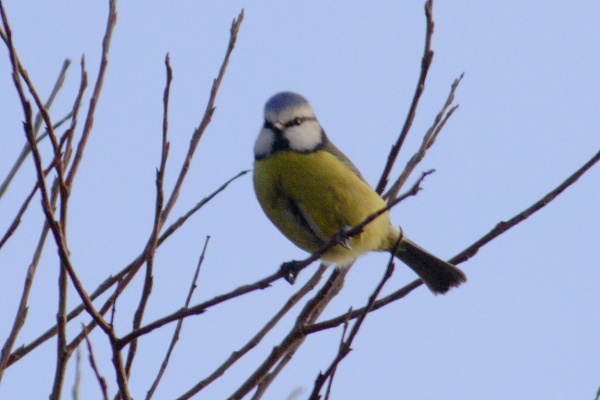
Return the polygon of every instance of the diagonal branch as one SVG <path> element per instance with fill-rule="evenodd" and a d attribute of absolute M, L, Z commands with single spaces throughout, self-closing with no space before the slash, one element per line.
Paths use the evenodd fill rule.
<path fill-rule="evenodd" d="M 30 153 L 30 147 L 29 143 L 25 143 L 21 152 L 11 169 L 0 186 L 0 198 L 2 198 L 8 187 L 25 160 Z M 44 104 L 44 108 L 49 111 L 58 93 L 62 87 L 68 68 L 70 65 L 70 60 L 66 59 L 63 63 L 63 65 L 52 90 L 47 100 Z M 42 135 L 38 136 L 38 133 L 41 126 L 41 113 L 38 112 L 33 125 L 34 133 L 36 137 L 36 142 L 38 143 L 46 137 L 48 136 L 48 131 Z M 52 127 L 55 129 L 71 117 L 70 113 L 65 117 Z M 19 63 L 18 67 L 22 77 L 23 77 L 24 71 L 21 65 Z M 8 39 L 5 39 L 5 43 L 8 43 Z"/>
<path fill-rule="evenodd" d="M 158 243 L 159 246 L 184 224 L 192 215 L 220 193 L 225 190 L 227 186 L 235 180 L 244 175 L 250 171 L 241 171 L 223 184 L 208 196 L 204 198 L 189 211 L 166 229 L 160 237 Z M 142 264 L 145 260 L 145 254 L 141 253 L 137 258 L 115 275 L 111 276 L 98 286 L 95 291 L 90 294 L 90 299 L 94 300 L 100 296 L 115 284 L 119 282 L 131 271 L 137 266 Z M 8 365 L 9 366 L 16 362 L 56 334 L 56 325 L 47 330 L 29 344 L 22 346 L 12 353 L 9 358 Z M 67 320 L 70 321 L 78 316 L 81 312 L 85 310 L 85 306 L 80 304 L 67 315 Z M 81 333 L 70 343 L 69 348 L 76 348 L 83 339 L 83 333 Z M 102 313 L 106 312 L 103 307 L 99 310 Z"/>
<path fill-rule="evenodd" d="M 314 323 L 324 310 L 327 305 L 339 292 L 343 286 L 344 278 L 350 269 L 346 268 L 344 269 L 335 269 L 327 281 L 321 288 L 314 297 L 307 302 L 298 317 L 294 326 L 285 338 L 275 347 L 263 362 L 229 398 L 229 400 L 239 400 L 257 386 L 257 390 L 252 400 L 259 399 L 276 377 L 288 363 L 307 336 L 305 332 L 305 327 Z M 268 372 L 273 369 L 271 373 Z"/>
<path fill-rule="evenodd" d="M 421 70 L 416 89 L 406 118 L 402 129 L 396 142 L 392 147 L 386 164 L 383 171 L 382 175 L 376 188 L 377 193 L 382 194 L 387 185 L 389 176 L 402 146 L 415 118 L 416 112 L 420 98 L 425 88 L 425 83 L 430 66 L 432 62 L 434 53 L 431 49 L 431 42 L 434 31 L 434 23 L 432 14 L 433 10 L 433 0 L 428 0 L 425 4 L 426 26 L 426 35 L 424 49 L 421 64 Z"/>
<path fill-rule="evenodd" d="M 207 377 L 198 383 L 184 394 L 177 399 L 184 400 L 190 398 L 202 390 L 221 376 L 236 362 L 240 359 L 252 349 L 257 346 L 264 337 L 281 319 L 294 306 L 310 291 L 316 286 L 325 271 L 326 266 L 321 265 L 315 274 L 295 293 L 291 296 L 283 306 L 267 323 L 264 327 L 260 329 L 258 333 L 240 349 L 232 353 L 225 362 L 224 362 Z"/>
<path fill-rule="evenodd" d="M 400 240 L 399 238 L 394 247 L 394 251 L 390 254 L 390 259 L 383 277 L 369 298 L 368 302 L 354 324 L 347 339 L 340 344 L 337 355 L 329 367 L 324 374 L 319 374 L 315 382 L 312 393 L 309 398 L 311 400 L 319 400 L 320 398 L 319 394 L 323 386 L 328 379 L 329 378 L 333 379 L 333 375 L 338 365 L 346 356 L 351 350 L 351 345 L 362 325 L 367 315 L 373 307 L 373 305 L 386 282 L 391 278 L 395 268 L 393 255 Z M 348 321 L 348 316 L 346 322 Z"/>
<path fill-rule="evenodd" d="M 299 261 L 292 261 L 285 263 L 281 266 L 281 270 L 286 280 L 293 284 L 299 272 L 318 259 L 325 253 L 332 248 L 350 238 L 361 233 L 365 226 L 381 215 L 387 212 L 402 201 L 411 196 L 415 196 L 421 189 L 420 185 L 426 176 L 432 174 L 436 170 L 430 170 L 422 173 L 420 177 L 407 192 L 392 201 L 388 202 L 387 206 L 373 213 L 365 218 L 357 225 L 347 230 L 341 231 L 335 235 L 320 249 L 313 253 L 306 259 Z"/>
<path fill-rule="evenodd" d="M 185 160 L 182 166 L 178 177 L 169 199 L 163 211 L 162 220 L 166 221 L 179 195 L 181 187 L 189 169 L 195 151 L 206 129 L 210 123 L 216 107 L 214 105 L 219 88 L 229 62 L 229 60 L 236 43 L 239 30 L 244 17 L 244 10 L 242 10 L 238 16 L 238 18 L 233 20 L 230 30 L 230 37 L 225 56 L 217 76 L 213 81 L 209 98 L 203 117 L 199 125 L 193 133 Z"/>
<path fill-rule="evenodd" d="M 454 100 L 454 95 L 457 88 L 464 75 L 463 73 L 459 78 L 455 79 L 453 83 L 445 104 L 435 118 L 433 124 L 428 130 L 424 136 L 421 146 L 408 162 L 398 179 L 394 183 L 388 192 L 384 195 L 384 199 L 395 199 L 401 188 L 417 166 L 425 156 L 426 152 L 434 143 L 438 135 L 443 128 L 450 117 L 458 107 L 458 105 L 451 106 Z"/>
<path fill-rule="evenodd" d="M 160 165 L 156 174 L 156 191 L 155 212 L 152 232 L 148 241 L 145 253 L 147 254 L 144 286 L 138 307 L 135 312 L 133 320 L 133 328 L 134 330 L 140 327 L 149 298 L 152 291 L 154 259 L 158 244 L 158 237 L 164 223 L 163 216 L 164 194 L 164 178 L 169 150 L 170 144 L 168 140 L 168 121 L 169 97 L 172 79 L 172 71 L 168 53 L 165 58 L 165 62 L 167 79 L 163 97 L 163 116 L 162 139 L 162 147 Z M 132 341 L 128 352 L 125 370 L 129 376 L 137 348 L 137 341 Z"/>
<path fill-rule="evenodd" d="M 171 355 L 178 340 L 183 324 L 183 319 L 180 319 L 177 324 L 170 344 L 164 359 L 158 373 L 147 394 L 146 400 L 150 400 L 152 397 L 167 367 Z M 184 307 L 187 308 L 191 300 L 193 293 L 197 286 L 197 280 L 199 276 L 201 266 L 204 260 L 206 251 L 210 236 L 207 236 L 200 256 L 198 262 L 185 302 Z"/>
<path fill-rule="evenodd" d="M 106 28 L 103 38 L 100 65 L 93 91 L 90 99 L 89 106 L 81 137 L 77 146 L 74 158 L 66 178 L 66 183 L 67 187 L 72 187 L 72 185 L 82 159 L 84 150 L 92 130 L 96 107 L 101 93 L 108 64 L 108 56 L 113 33 L 117 18 L 116 7 L 116 0 L 109 0 L 109 11 Z"/>
<path fill-rule="evenodd" d="M 529 207 L 511 218 L 507 221 L 498 223 L 493 229 L 470 246 L 449 260 L 449 262 L 456 265 L 467 260 L 476 254 L 480 248 L 546 206 L 565 190 L 574 183 L 586 172 L 600 160 L 600 150 L 593 157 L 558 186 Z M 416 288 L 422 285 L 422 280 L 416 280 L 402 288 L 380 299 L 375 302 L 371 311 L 376 310 L 392 302 L 404 297 Z M 339 326 L 348 317 L 346 313 L 337 317 L 318 323 L 306 328 L 308 333 L 311 333 Z M 350 316 L 351 319 L 357 318 L 364 309 L 357 309 L 352 312 Z"/>

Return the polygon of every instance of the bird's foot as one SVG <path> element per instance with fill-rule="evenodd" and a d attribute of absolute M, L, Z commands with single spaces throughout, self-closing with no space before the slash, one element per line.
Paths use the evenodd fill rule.
<path fill-rule="evenodd" d="M 354 227 L 350 226 L 345 226 L 341 228 L 338 234 L 340 238 L 339 245 L 349 250 L 352 250 L 351 242 L 351 237 L 347 237 L 347 233 Z"/>
<path fill-rule="evenodd" d="M 299 262 L 295 261 L 290 261 L 282 264 L 280 268 L 281 271 L 285 280 L 292 285 L 294 284 L 299 273 L 302 268 Z"/>

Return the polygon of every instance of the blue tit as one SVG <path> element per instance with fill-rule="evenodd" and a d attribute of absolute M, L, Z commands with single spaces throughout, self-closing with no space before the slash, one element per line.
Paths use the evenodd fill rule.
<path fill-rule="evenodd" d="M 312 253 L 320 249 L 337 233 L 361 223 L 365 218 L 386 206 L 384 200 L 373 190 L 350 160 L 329 140 L 314 113 L 310 104 L 304 97 L 292 92 L 281 92 L 271 97 L 264 107 L 264 122 L 254 146 L 255 157 L 253 179 L 254 187 L 259 203 L 267 216 L 286 237 L 303 250 Z M 322 255 L 321 260 L 325 263 L 343 267 L 353 263 L 360 255 L 372 251 L 384 251 L 392 253 L 414 271 L 434 294 L 442 294 L 466 281 L 466 276 L 461 270 L 431 254 L 402 235 L 399 228 L 392 225 L 387 211 L 365 226 L 361 233 L 332 248 Z"/>

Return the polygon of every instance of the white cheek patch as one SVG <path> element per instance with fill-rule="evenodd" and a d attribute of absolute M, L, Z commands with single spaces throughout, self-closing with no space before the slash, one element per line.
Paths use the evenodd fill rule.
<path fill-rule="evenodd" d="M 317 148 L 322 142 L 322 131 L 318 122 L 314 120 L 306 120 L 301 125 L 290 127 L 285 130 L 284 136 L 288 140 L 290 149 L 296 151 L 302 152 L 311 151 Z"/>
<path fill-rule="evenodd" d="M 270 129 L 262 128 L 255 142 L 254 149 L 254 154 L 258 157 L 268 155 L 272 151 L 273 145 L 275 139 L 274 134 Z"/>

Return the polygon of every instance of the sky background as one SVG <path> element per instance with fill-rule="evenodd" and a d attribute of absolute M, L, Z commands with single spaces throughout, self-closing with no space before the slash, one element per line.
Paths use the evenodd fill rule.
<path fill-rule="evenodd" d="M 171 148 L 165 187 L 172 187 L 192 132 L 201 120 L 212 82 L 224 56 L 231 20 L 244 8 L 246 16 L 216 103 L 217 111 L 201 142 L 171 222 L 239 171 L 251 168 L 253 143 L 260 127 L 264 102 L 275 92 L 292 89 L 308 98 L 330 139 L 351 158 L 372 185 L 377 183 L 390 147 L 401 129 L 419 74 L 425 27 L 423 1 L 341 2 L 276 2 L 120 1 L 108 69 L 91 136 L 72 194 L 68 235 L 73 264 L 88 291 L 138 256 L 150 232 L 154 209 L 155 170 L 159 164 L 165 53 L 170 53 L 173 71 L 169 133 Z M 443 103 L 453 80 L 465 72 L 455 100 L 461 105 L 411 179 L 428 169 L 437 169 L 423 184 L 425 190 L 392 210 L 392 218 L 415 241 L 445 259 L 459 253 L 499 223 L 529 207 L 592 157 L 599 149 L 598 107 L 600 103 L 600 3 L 596 1 L 519 1 L 489 2 L 458 0 L 435 2 L 434 60 L 415 122 L 394 172 L 400 173 Z M 596 166 L 551 204 L 488 245 L 462 267 L 470 281 L 445 296 L 434 296 L 422 286 L 404 299 L 369 315 L 334 381 L 332 399 L 592 399 L 600 385 L 600 206 L 600 166 Z M 243 176 L 211 202 L 160 248 L 155 265 L 155 287 L 145 318 L 146 323 L 182 307 L 206 235 L 211 237 L 193 304 L 269 275 L 284 261 L 305 257 L 270 224 L 255 200 L 250 175 Z M 74 62 L 51 114 L 56 121 L 70 110 L 79 82 L 79 58 L 85 53 L 90 82 L 96 77 L 107 11 L 106 1 L 47 1 L 5 1 L 20 59 L 43 97 L 47 96 L 66 57 Z M 200 316 L 186 319 L 180 341 L 155 399 L 173 399 L 194 385 L 255 334 L 297 288 L 280 281 L 269 288 L 221 305 Z M 41 228 L 42 214 L 36 197 L 16 234 L 0 251 L 0 337 L 3 342 L 10 329 L 26 271 Z M 284 399 L 299 388 L 306 399 L 319 371 L 327 368 L 335 354 L 341 328 L 311 336 L 263 398 Z M 47 399 L 54 374 L 55 340 L 51 340 L 7 370 L 0 388 L 0 399 Z M 28 319 L 16 345 L 28 343 L 55 322 L 57 265 L 54 247 L 49 239 L 32 289 Z M 7 51 L 0 51 L 0 179 L 4 177 L 23 146 L 22 113 L 12 82 Z M 386 255 L 364 256 L 349 273 L 344 289 L 323 314 L 324 319 L 364 305 L 385 270 Z M 255 349 L 195 399 L 223 399 L 235 390 L 293 324 L 294 312 Z M 143 398 L 161 362 L 175 325 L 169 325 L 142 339 L 129 385 L 134 398 Z M 36 181 L 29 158 L 0 204 L 0 230 L 2 234 Z M 142 280 L 138 278 L 117 305 L 117 333 L 128 333 L 130 312 L 136 307 Z M 91 336 L 100 368 L 116 393 L 105 336 L 97 331 Z M 86 361 L 83 368 L 81 399 L 100 398 L 99 388 Z M 388 293 L 415 279 L 413 272 L 399 264 L 384 292 Z M 69 366 L 63 398 L 68 399 L 76 370 Z M 299 277 L 300 285 L 315 271 L 315 264 Z M 79 331 L 79 321 L 69 325 L 70 338 Z M 80 302 L 72 289 L 68 299 L 71 307 Z"/>

